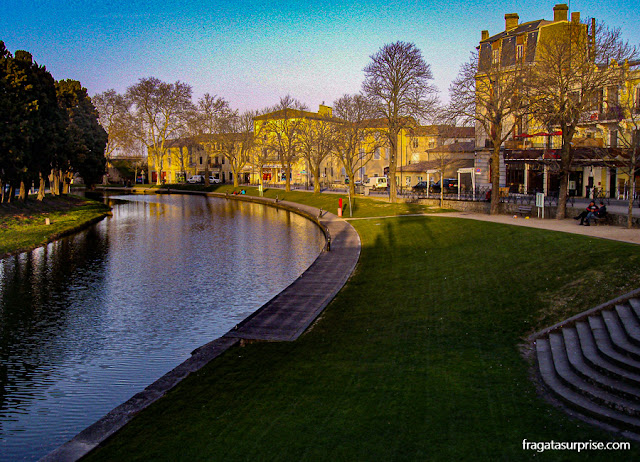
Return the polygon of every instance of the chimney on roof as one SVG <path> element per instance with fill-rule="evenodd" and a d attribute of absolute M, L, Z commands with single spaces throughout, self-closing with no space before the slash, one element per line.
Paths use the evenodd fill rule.
<path fill-rule="evenodd" d="M 553 9 L 554 13 L 554 22 L 565 21 L 569 20 L 568 19 L 568 8 L 567 4 L 556 4 Z"/>
<path fill-rule="evenodd" d="M 481 41 L 483 41 L 489 38 L 489 32 L 488 30 L 484 30 L 482 31 L 481 32 Z"/>
<path fill-rule="evenodd" d="M 571 19 L 572 23 L 576 23 L 576 24 L 580 22 L 580 12 L 572 12 L 571 15 Z"/>
<path fill-rule="evenodd" d="M 518 26 L 519 16 L 517 13 L 508 13 L 510 14 L 505 14 L 504 19 L 505 17 L 505 30 L 507 31 L 514 28 Z"/>

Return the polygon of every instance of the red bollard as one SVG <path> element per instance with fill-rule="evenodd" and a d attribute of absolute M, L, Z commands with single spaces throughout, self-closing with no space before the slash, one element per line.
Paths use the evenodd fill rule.
<path fill-rule="evenodd" d="M 342 217 L 342 210 L 343 202 L 342 198 L 339 198 L 338 216 L 338 217 Z"/>

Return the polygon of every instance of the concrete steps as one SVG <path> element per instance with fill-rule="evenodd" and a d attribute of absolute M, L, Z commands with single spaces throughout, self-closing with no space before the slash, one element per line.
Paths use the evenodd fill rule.
<path fill-rule="evenodd" d="M 629 299 L 618 299 L 612 303 L 595 309 L 542 332 L 534 337 L 537 362 L 542 380 L 556 398 L 579 414 L 604 423 L 621 431 L 640 434 L 640 299 L 635 291 Z"/>

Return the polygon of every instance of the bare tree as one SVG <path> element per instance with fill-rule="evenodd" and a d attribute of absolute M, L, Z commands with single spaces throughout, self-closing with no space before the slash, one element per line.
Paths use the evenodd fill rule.
<path fill-rule="evenodd" d="M 250 160 L 255 144 L 253 129 L 253 120 L 255 113 L 251 111 L 246 111 L 240 115 L 236 110 L 225 109 L 222 113 L 218 121 L 217 135 L 214 137 L 219 147 L 219 151 L 229 164 L 233 175 L 233 183 L 236 188 L 239 184 L 239 175 L 243 168 Z"/>
<path fill-rule="evenodd" d="M 113 89 L 94 95 L 92 100 L 99 114 L 99 122 L 108 134 L 108 140 L 105 152 L 106 159 L 109 159 L 115 150 L 119 148 L 124 149 L 133 149 L 134 140 L 131 137 L 126 125 L 125 119 L 128 109 L 128 104 L 124 95 L 119 94 Z"/>
<path fill-rule="evenodd" d="M 519 118 L 523 116 L 526 106 L 526 99 L 523 91 L 528 69 L 526 64 L 519 62 L 512 66 L 504 66 L 484 59 L 480 60 L 477 52 L 473 52 L 468 62 L 462 65 L 458 75 L 450 86 L 450 103 L 444 110 L 444 118 L 453 123 L 460 122 L 464 124 L 474 123 L 488 138 L 491 150 L 491 179 L 492 189 L 490 214 L 497 214 L 499 209 L 500 164 L 501 146 L 510 137 Z"/>
<path fill-rule="evenodd" d="M 221 97 L 207 93 L 203 97 L 198 100 L 196 108 L 191 118 L 191 132 L 196 135 L 205 135 L 201 137 L 205 155 L 205 186 L 209 186 L 209 169 L 210 159 L 217 150 L 216 144 L 220 130 L 221 120 L 227 116 L 227 114 L 232 112 L 228 101 Z"/>
<path fill-rule="evenodd" d="M 628 202 L 627 227 L 632 229 L 633 221 L 633 204 L 636 187 L 635 180 L 636 173 L 640 168 L 639 150 L 640 146 L 640 90 L 632 84 L 638 79 L 631 74 L 639 70 L 631 70 L 628 61 L 622 65 L 625 81 L 624 96 L 618 99 L 618 93 L 616 88 L 615 94 L 616 98 L 609 97 L 607 103 L 607 117 L 610 133 L 615 133 L 616 146 L 612 146 L 608 149 L 601 149 L 595 148 L 595 152 L 600 155 L 600 159 L 611 168 L 617 168 L 619 173 L 628 176 Z"/>
<path fill-rule="evenodd" d="M 389 161 L 389 174 L 390 196 L 391 203 L 397 201 L 397 190 L 396 177 L 398 149 L 398 137 L 401 130 L 413 124 L 415 120 L 421 121 L 432 112 L 437 102 L 436 94 L 437 90 L 430 82 L 433 78 L 430 65 L 425 62 L 419 49 L 412 43 L 399 42 L 384 45 L 378 52 L 371 56 L 371 62 L 364 68 L 365 78 L 363 85 L 363 91 L 373 104 L 378 116 L 385 120 L 387 125 L 387 134 L 390 148 Z"/>
<path fill-rule="evenodd" d="M 291 174 L 292 166 L 297 159 L 300 148 L 300 131 L 305 122 L 306 112 L 306 106 L 302 103 L 288 94 L 280 99 L 279 103 L 267 113 L 254 119 L 259 121 L 258 136 L 260 147 L 268 153 L 275 153 L 280 161 L 285 167 L 286 176 L 285 183 L 285 191 L 291 191 Z"/>
<path fill-rule="evenodd" d="M 154 77 L 140 79 L 138 83 L 128 88 L 125 97 L 127 101 L 131 106 L 126 119 L 127 128 L 131 136 L 143 143 L 154 160 L 155 166 L 158 173 L 157 184 L 162 184 L 163 159 L 169 140 L 177 137 L 184 128 L 187 118 L 193 111 L 193 105 L 191 101 L 192 89 L 190 85 L 178 81 L 174 83 L 166 83 Z"/>
<path fill-rule="evenodd" d="M 592 20 L 589 27 L 585 24 L 575 21 L 558 24 L 551 33 L 540 37 L 536 61 L 533 67 L 533 74 L 529 81 L 531 107 L 534 117 L 546 127 L 557 127 L 562 133 L 562 140 L 560 164 L 560 189 L 556 219 L 563 219 L 566 214 L 566 205 L 569 176 L 573 164 L 574 154 L 572 144 L 577 128 L 584 120 L 585 114 L 595 111 L 601 112 L 603 88 L 622 85 L 624 76 L 618 63 L 636 57 L 637 51 L 621 38 L 620 30 L 609 28 Z"/>
<path fill-rule="evenodd" d="M 308 167 L 311 171 L 313 178 L 314 193 L 320 193 L 320 174 L 321 166 L 324 161 L 332 152 L 335 142 L 335 131 L 334 127 L 335 123 L 332 117 L 320 116 L 317 118 L 311 118 L 307 119 L 307 123 L 302 125 L 300 129 L 300 152 L 303 158 L 307 161 Z"/>
<path fill-rule="evenodd" d="M 333 112 L 338 121 L 335 126 L 334 154 L 340 161 L 345 168 L 345 172 L 349 180 L 349 189 L 351 197 L 355 196 L 355 173 L 359 167 L 365 166 L 372 158 L 376 148 L 380 148 L 380 132 L 371 126 L 374 110 L 368 99 L 359 94 L 353 95 L 345 94 L 333 103 Z M 364 147 L 369 147 L 368 151 Z"/>
<path fill-rule="evenodd" d="M 440 208 L 444 208 L 444 193 L 445 189 L 444 184 L 444 180 L 446 172 L 456 168 L 457 166 L 461 165 L 461 160 L 452 153 L 444 150 L 440 151 L 436 151 L 430 155 L 431 159 L 429 162 L 430 169 L 438 172 L 440 179 Z"/>

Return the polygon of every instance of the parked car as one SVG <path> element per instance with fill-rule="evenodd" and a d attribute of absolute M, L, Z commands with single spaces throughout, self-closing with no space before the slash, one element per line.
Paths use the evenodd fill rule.
<path fill-rule="evenodd" d="M 458 193 L 458 180 L 454 178 L 444 178 L 444 193 Z M 441 181 L 438 181 L 429 188 L 429 191 L 433 193 L 439 193 L 441 190 Z"/>
<path fill-rule="evenodd" d="M 413 186 L 412 191 L 415 192 L 426 192 L 428 189 L 428 185 L 426 181 L 420 181 L 415 185 Z"/>
<path fill-rule="evenodd" d="M 209 182 L 210 184 L 214 184 L 221 183 L 221 180 L 218 178 L 213 177 L 215 176 L 210 176 L 209 178 Z"/>
<path fill-rule="evenodd" d="M 385 177 L 369 177 L 363 186 L 368 187 L 373 190 L 380 189 L 385 189 L 388 187 L 387 178 Z"/>
<path fill-rule="evenodd" d="M 201 175 L 193 175 L 187 179 L 187 182 L 191 184 L 204 183 L 204 177 Z"/>

